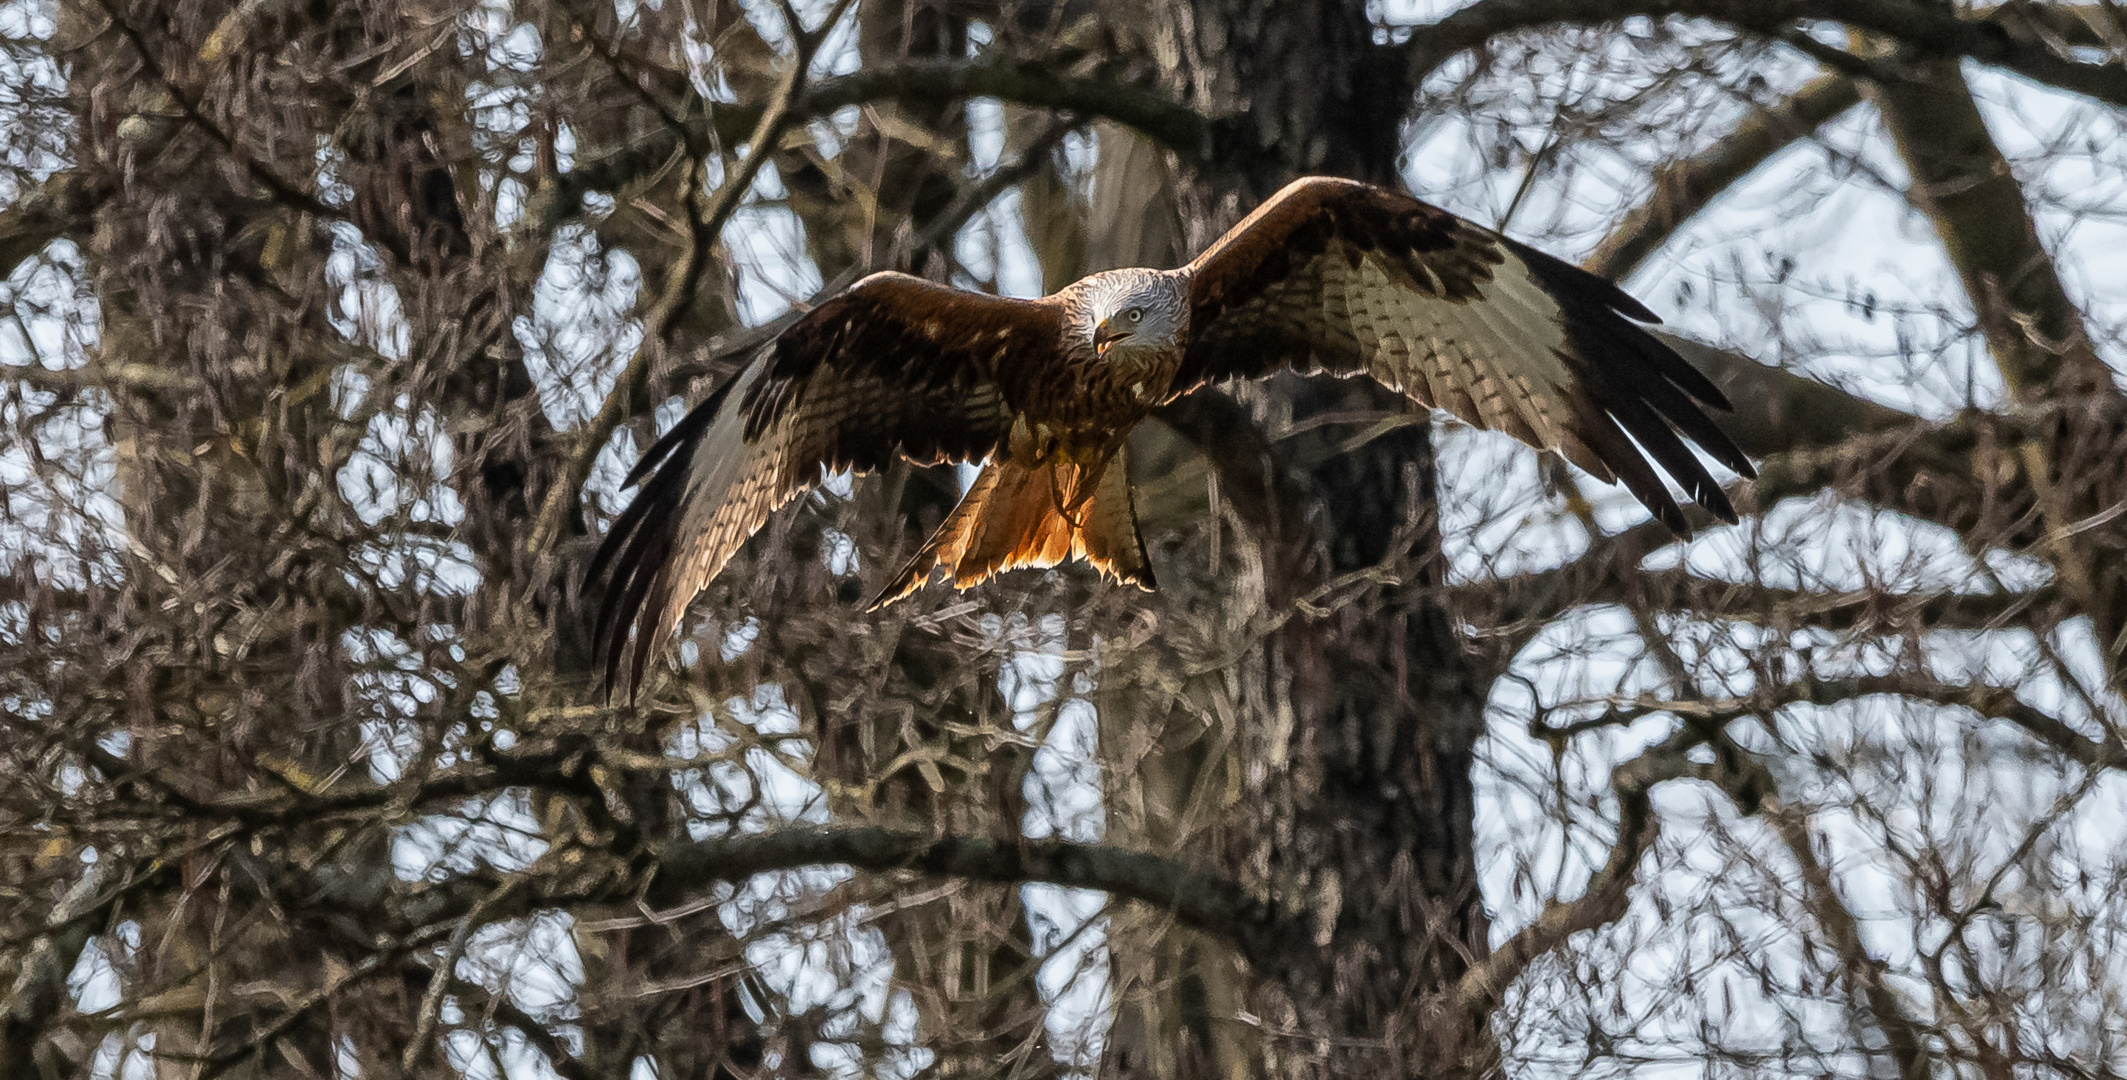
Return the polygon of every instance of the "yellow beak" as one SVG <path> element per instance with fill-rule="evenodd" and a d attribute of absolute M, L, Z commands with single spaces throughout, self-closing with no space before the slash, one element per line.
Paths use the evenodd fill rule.
<path fill-rule="evenodd" d="M 1097 354 L 1104 354 L 1115 342 L 1132 336 L 1132 331 L 1119 321 L 1119 316 L 1111 315 L 1097 325 L 1093 339 Z"/>

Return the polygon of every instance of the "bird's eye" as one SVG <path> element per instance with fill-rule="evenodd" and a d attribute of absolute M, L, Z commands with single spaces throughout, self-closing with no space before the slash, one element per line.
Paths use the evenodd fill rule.
<path fill-rule="evenodd" d="M 1126 316 L 1133 324 L 1141 321 L 1143 313 L 1142 309 L 1136 308 L 1131 308 L 1126 312 Z"/>

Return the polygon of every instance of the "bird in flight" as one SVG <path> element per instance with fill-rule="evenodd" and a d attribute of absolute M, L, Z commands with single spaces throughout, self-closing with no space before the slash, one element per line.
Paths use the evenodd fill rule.
<path fill-rule="evenodd" d="M 774 511 L 834 470 L 880 470 L 900 456 L 921 464 L 988 461 L 957 506 L 872 606 L 906 597 L 943 566 L 960 589 L 1016 567 L 1043 567 L 1082 557 L 1112 579 L 1153 588 L 1121 455 L 1129 431 L 1155 408 L 1206 384 L 1293 370 L 1370 377 L 1422 404 L 1560 455 L 1599 479 L 1621 483 L 1676 533 L 1689 530 L 1655 463 L 1715 517 L 1736 521 L 1730 502 L 1683 437 L 1741 476 L 1755 475 L 1750 461 L 1703 411 L 1731 407 L 1715 386 L 1642 325 L 1658 318 L 1612 283 L 1419 200 L 1336 178 L 1303 178 L 1285 187 L 1187 265 L 1175 270 L 1121 269 L 1092 274 L 1043 299 L 1018 300 L 958 290 L 897 273 L 874 274 L 813 309 L 651 447 L 623 484 L 643 487 L 605 536 L 588 576 L 609 575 L 594 633 L 605 653 L 608 694 L 626 661 L 631 689 L 691 602 Z"/>

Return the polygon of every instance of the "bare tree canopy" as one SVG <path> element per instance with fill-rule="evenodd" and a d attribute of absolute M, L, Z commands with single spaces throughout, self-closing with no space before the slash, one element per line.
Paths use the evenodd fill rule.
<path fill-rule="evenodd" d="M 1848 1076 L 2105 1077 L 2126 1074 L 2127 658 L 2127 18 L 2115 4 L 1909 0 L 809 0 L 510 3 L 62 0 L 0 7 L 0 1078 L 392 1078 Z M 911 338 L 859 362 L 821 328 L 884 289 L 995 315 L 1116 267 L 1180 268 L 1197 341 L 1093 455 L 1054 446 L 1112 511 L 1087 538 L 1032 525 L 1000 546 L 952 526 L 954 506 L 1010 499 L 1019 398 L 982 356 L 909 364 Z M 1539 381 L 1514 410 L 1421 369 L 1321 279 L 1321 318 L 1265 337 L 1259 305 L 1291 302 L 1269 265 L 1389 267 L 1426 286 L 1365 214 L 1296 215 L 1190 263 L 1281 187 L 1310 174 L 1469 233 L 1487 253 L 1630 332 L 1652 375 L 1597 402 L 1626 429 L 1546 429 Z M 661 581 L 699 471 L 734 445 L 763 496 Z M 827 378 L 896 388 L 839 398 L 829 437 L 761 441 Z M 605 700 L 601 643 L 643 648 L 630 700 Z M 875 612 L 866 602 L 937 564 L 969 578 Z M 609 541 L 622 603 L 604 620 L 585 574 Z"/>

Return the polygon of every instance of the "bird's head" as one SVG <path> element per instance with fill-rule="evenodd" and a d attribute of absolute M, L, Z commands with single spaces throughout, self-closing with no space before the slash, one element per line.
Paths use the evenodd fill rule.
<path fill-rule="evenodd" d="M 1104 357 L 1168 350 L 1179 346 L 1187 326 L 1188 303 L 1177 276 L 1144 269 L 1127 269 L 1108 272 L 1090 277 L 1087 308 L 1091 316 L 1091 340 L 1096 353 Z"/>

